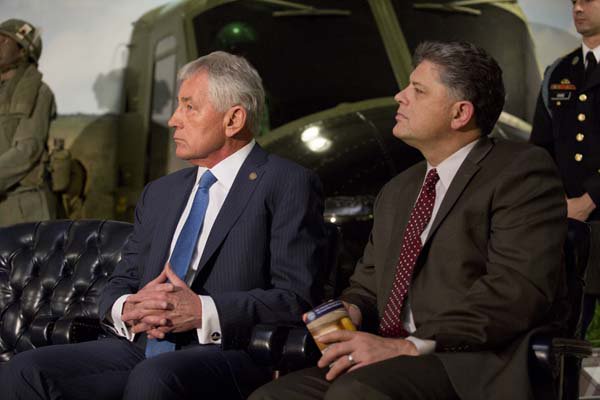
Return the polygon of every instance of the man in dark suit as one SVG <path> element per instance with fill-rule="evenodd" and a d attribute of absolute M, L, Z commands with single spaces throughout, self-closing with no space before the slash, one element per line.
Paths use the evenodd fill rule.
<path fill-rule="evenodd" d="M 600 202 L 600 105 L 600 69 L 596 67 L 600 56 L 600 0 L 580 0 L 572 2 L 573 19 L 576 29 L 582 36 L 582 45 L 567 55 L 559 58 L 547 68 L 538 98 L 530 142 L 545 148 L 552 155 L 559 169 L 566 193 L 569 217 L 585 222 L 591 222 L 592 243 L 586 276 L 586 282 L 582 321 L 582 327 L 584 334 L 593 318 L 596 304 L 600 299 L 600 210 L 597 206 Z"/>
<path fill-rule="evenodd" d="M 204 399 L 209 398 L 240 399 L 269 378 L 269 371 L 256 365 L 244 350 L 254 325 L 260 323 L 291 323 L 299 320 L 301 313 L 311 306 L 315 295 L 315 278 L 323 260 L 324 231 L 320 182 L 313 173 L 295 164 L 267 153 L 256 144 L 253 138 L 263 114 L 264 93 L 260 77 L 244 58 L 216 51 L 184 66 L 179 74 L 178 106 L 169 122 L 174 129 L 177 156 L 195 165 L 149 183 L 141 195 L 136 209 L 134 231 L 123 251 L 123 255 L 101 296 L 99 311 L 113 335 L 107 339 L 74 345 L 48 347 L 18 354 L 9 364 L 1 384 L 3 399 L 113 399 Z"/>
<path fill-rule="evenodd" d="M 359 332 L 337 331 L 316 338 L 329 346 L 316 367 L 297 372 L 270 383 L 254 393 L 252 399 L 474 399 L 532 399 L 527 370 L 528 337 L 538 328 L 550 325 L 563 310 L 564 286 L 561 253 L 566 231 L 566 205 L 559 177 L 551 159 L 543 150 L 527 144 L 488 139 L 503 106 L 505 94 L 500 67 L 483 50 L 462 42 L 427 42 L 418 47 L 409 85 L 394 97 L 399 104 L 393 135 L 421 151 L 426 160 L 403 172 L 384 186 L 375 203 L 373 231 L 352 277 L 350 286 L 341 296 L 353 321 L 361 328 Z"/>

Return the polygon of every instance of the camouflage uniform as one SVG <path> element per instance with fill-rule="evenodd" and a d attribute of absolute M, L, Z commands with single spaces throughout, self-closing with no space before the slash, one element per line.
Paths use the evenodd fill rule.
<path fill-rule="evenodd" d="M 12 78 L 0 82 L 0 227 L 21 222 L 44 220 L 54 218 L 56 213 L 56 198 L 50 190 L 45 165 L 47 158 L 47 141 L 50 121 L 57 113 L 53 94 L 49 87 L 42 81 L 42 75 L 37 69 L 36 63 L 41 51 L 41 43 L 37 37 L 39 44 L 38 52 L 29 56 L 33 63 L 22 63 L 16 67 L 16 73 Z M 0 33 L 13 37 L 10 32 L 6 33 L 7 23 L 9 28 L 24 21 L 10 20 L 0 24 Z"/>

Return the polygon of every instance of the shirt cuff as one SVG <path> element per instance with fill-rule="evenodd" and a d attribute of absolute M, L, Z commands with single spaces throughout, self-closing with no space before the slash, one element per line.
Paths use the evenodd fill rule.
<path fill-rule="evenodd" d="M 122 337 L 126 337 L 129 341 L 133 341 L 136 335 L 130 331 L 129 327 L 125 324 L 121 318 L 124 304 L 126 300 L 130 295 L 129 293 L 118 298 L 115 302 L 112 307 L 110 316 L 113 326 L 108 326 L 113 332 Z"/>
<path fill-rule="evenodd" d="M 414 344 L 417 349 L 418 355 L 425 355 L 430 354 L 434 352 L 436 346 L 436 342 L 432 340 L 426 340 L 417 338 L 413 336 L 410 336 L 405 339 Z"/>
<path fill-rule="evenodd" d="M 221 344 L 221 329 L 220 322 L 216 306 L 214 300 L 209 296 L 200 295 L 199 297 L 202 304 L 202 326 L 197 331 L 198 340 L 200 344 Z"/>

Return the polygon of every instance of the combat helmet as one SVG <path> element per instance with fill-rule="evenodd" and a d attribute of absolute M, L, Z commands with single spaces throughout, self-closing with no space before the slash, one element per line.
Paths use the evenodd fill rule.
<path fill-rule="evenodd" d="M 17 19 L 10 19 L 0 23 L 0 33 L 10 37 L 16 41 L 19 45 L 27 51 L 27 56 L 36 63 L 37 63 L 41 55 L 42 49 L 42 41 L 38 30 L 31 24 L 25 21 Z"/>

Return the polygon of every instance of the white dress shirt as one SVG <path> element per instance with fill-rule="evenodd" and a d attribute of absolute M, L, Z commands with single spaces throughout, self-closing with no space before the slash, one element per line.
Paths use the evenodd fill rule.
<path fill-rule="evenodd" d="M 582 53 L 583 57 L 584 67 L 587 68 L 587 61 L 586 57 L 588 52 L 591 51 L 593 52 L 597 62 L 600 63 L 600 45 L 595 48 L 591 49 L 582 42 Z"/>
<path fill-rule="evenodd" d="M 255 145 L 255 141 L 253 140 L 236 152 L 209 169 L 218 180 L 209 188 L 209 200 L 202 229 L 190 265 L 193 270 L 197 269 L 212 227 L 231 188 L 239 170 Z M 197 331 L 198 341 L 202 344 L 221 344 L 221 332 L 220 321 L 214 301 L 210 296 L 199 295 L 202 305 L 202 325 Z M 124 303 L 129 294 L 120 297 L 114 304 L 111 310 L 111 316 L 116 334 L 133 341 L 134 336 L 121 318 Z M 196 182 L 187 202 L 186 206 L 181 215 L 172 239 L 169 254 L 170 258 L 180 233 L 191 210 L 193 201 L 198 188 L 198 184 L 202 175 L 208 168 L 198 167 Z"/>
<path fill-rule="evenodd" d="M 425 243 L 434 220 L 448 189 L 458 170 L 471 150 L 477 142 L 477 139 L 458 150 L 435 167 L 427 163 L 427 174 L 431 169 L 435 168 L 440 179 L 436 184 L 436 195 L 431 217 L 428 223 L 421 234 L 421 243 Z M 405 307 L 403 307 L 401 318 L 403 322 L 403 327 L 408 333 L 412 333 L 416 331 L 416 327 L 410 305 L 410 297 L 409 294 L 405 300 Z M 405 338 L 417 346 L 417 351 L 422 355 L 432 353 L 435 349 L 435 341 L 419 339 L 413 336 Z"/>

